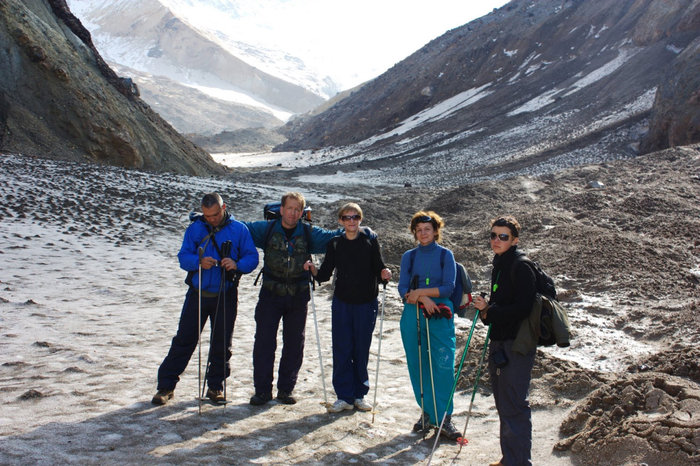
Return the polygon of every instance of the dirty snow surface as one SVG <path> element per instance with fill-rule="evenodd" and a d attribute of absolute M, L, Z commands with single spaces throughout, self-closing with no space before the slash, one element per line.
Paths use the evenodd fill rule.
<path fill-rule="evenodd" d="M 517 177 L 447 190 L 387 187 L 374 191 L 343 185 L 262 183 L 251 169 L 220 179 L 166 175 L 0 154 L 0 255 L 3 265 L 0 282 L 0 464 L 146 464 L 213 463 L 340 464 L 351 463 L 410 464 L 425 463 L 435 442 L 432 433 L 425 439 L 410 431 L 420 412 L 410 387 L 398 325 L 401 309 L 394 282 L 387 288 L 375 413 L 327 414 L 322 402 L 335 400 L 331 383 L 330 286 L 317 287 L 307 322 L 305 358 L 295 393 L 297 405 L 251 406 L 254 309 L 259 291 L 250 275 L 241 280 L 226 407 L 197 402 L 197 351 L 176 389 L 174 401 L 161 408 L 149 403 L 156 389 L 156 372 L 175 332 L 186 287 L 176 257 L 188 217 L 206 191 L 218 190 L 237 219 L 260 220 L 263 206 L 291 188 L 306 193 L 317 225 L 335 227 L 334 210 L 344 201 L 355 200 L 365 208 L 366 224 L 378 232 L 386 261 L 398 278 L 400 254 L 414 245 L 406 227 L 412 213 L 423 207 L 438 211 L 446 219 L 445 242 L 470 272 L 477 291 L 487 289 L 491 255 L 485 242 L 488 218 L 512 212 L 523 224 L 522 247 L 554 276 L 572 322 L 572 347 L 539 350 L 531 391 L 533 411 L 533 459 L 535 464 L 686 464 L 699 461 L 700 399 L 698 284 L 700 280 L 700 152 L 696 145 L 630 160 L 580 168 L 541 178 Z M 487 377 L 482 377 L 469 421 L 466 446 L 440 441 L 433 457 L 433 464 L 483 464 L 500 459 L 497 416 Z M 455 398 L 455 425 L 464 428 L 485 327 L 477 325 Z M 374 396 L 379 329 L 377 325 L 370 355 L 370 402 Z M 472 321 L 457 318 L 459 359 Z M 321 352 L 317 348 L 313 309 L 318 319 Z M 202 355 L 207 356 L 208 327 L 204 328 Z M 588 188 L 590 181 L 599 181 L 602 188 Z"/>

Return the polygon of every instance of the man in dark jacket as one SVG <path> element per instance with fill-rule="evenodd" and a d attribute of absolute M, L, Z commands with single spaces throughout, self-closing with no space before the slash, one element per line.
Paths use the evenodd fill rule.
<path fill-rule="evenodd" d="M 186 282 L 189 286 L 181 314 L 177 332 L 173 340 L 168 354 L 158 370 L 158 391 L 151 401 L 155 405 L 165 405 L 174 395 L 174 390 L 180 376 L 185 369 L 198 342 L 201 330 L 208 317 L 212 328 L 207 377 L 207 396 L 214 402 L 224 402 L 223 382 L 230 374 L 231 341 L 237 312 L 237 273 L 250 273 L 258 266 L 259 256 L 248 229 L 225 210 L 226 206 L 218 193 L 209 193 L 203 197 L 201 205 L 203 214 L 196 217 L 186 230 L 178 257 L 181 268 L 188 272 Z M 201 322 L 199 312 L 201 300 Z"/>

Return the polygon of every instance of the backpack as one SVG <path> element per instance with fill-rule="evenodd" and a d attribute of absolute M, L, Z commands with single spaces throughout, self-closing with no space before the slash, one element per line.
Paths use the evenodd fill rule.
<path fill-rule="evenodd" d="M 458 316 L 463 317 L 466 315 L 466 309 L 472 301 L 472 283 L 467 271 L 463 264 L 456 262 L 456 273 L 455 288 L 450 298 L 455 306 L 455 311 Z"/>
<path fill-rule="evenodd" d="M 523 254 L 524 255 L 517 256 L 511 269 L 511 280 L 514 281 L 516 263 L 525 262 L 533 271 L 535 275 L 537 292 L 552 299 L 556 299 L 556 289 L 554 281 L 540 266 L 539 264 Z"/>
<path fill-rule="evenodd" d="M 456 268 L 455 288 L 449 299 L 453 305 L 454 312 L 462 318 L 466 313 L 466 309 L 472 300 L 471 292 L 472 290 L 472 283 L 466 269 L 461 263 L 455 262 Z M 417 249 L 413 249 L 409 254 L 409 267 L 408 271 L 409 277 L 411 277 Z M 444 258 L 447 251 L 443 248 L 440 255 L 440 268 L 444 269 Z"/>
<path fill-rule="evenodd" d="M 535 340 L 537 346 L 550 346 L 556 344 L 561 347 L 568 347 L 570 343 L 570 326 L 567 311 L 556 298 L 556 288 L 553 279 L 540 267 L 538 263 L 532 260 L 525 255 L 521 255 L 516 258 L 511 269 L 511 280 L 514 281 L 515 269 L 519 261 L 526 264 L 533 270 L 535 277 L 537 294 L 535 298 L 530 316 L 522 322 L 513 349 L 525 355 L 526 349 L 520 347 L 527 334 Z"/>
<path fill-rule="evenodd" d="M 264 220 L 275 220 L 281 217 L 280 209 L 281 207 L 281 202 L 274 203 L 269 203 L 264 206 Z M 303 210 L 301 219 L 303 222 L 312 223 L 311 214 L 311 210 L 312 210 L 310 206 L 306 206 Z"/>

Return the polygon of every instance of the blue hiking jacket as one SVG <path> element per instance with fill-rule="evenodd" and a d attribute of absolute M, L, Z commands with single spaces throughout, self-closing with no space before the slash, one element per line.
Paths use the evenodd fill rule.
<path fill-rule="evenodd" d="M 199 288 L 199 257 L 198 248 L 203 246 L 204 250 L 202 257 L 210 256 L 219 261 L 222 259 L 214 243 L 221 249 L 221 245 L 226 241 L 231 241 L 231 258 L 236 262 L 239 273 L 250 273 L 257 267 L 259 260 L 259 255 L 249 231 L 243 223 L 235 220 L 233 216 L 227 213 L 221 227 L 213 228 L 200 216 L 196 217 L 185 232 L 181 248 L 178 254 L 178 260 L 182 269 L 189 272 L 188 279 L 194 288 Z M 202 290 L 212 293 L 218 293 L 221 283 L 221 274 L 224 269 L 218 265 L 207 270 L 202 269 Z M 234 285 L 231 281 L 225 280 L 226 289 Z"/>
<path fill-rule="evenodd" d="M 418 288 L 431 288 L 438 287 L 441 298 L 449 298 L 454 290 L 456 274 L 456 267 L 453 252 L 435 242 L 426 246 L 418 245 L 416 249 L 416 254 L 411 275 L 417 275 L 419 279 Z M 411 249 L 402 256 L 398 288 L 401 298 L 409 291 L 412 277 L 409 275 Z M 440 268 L 440 257 L 442 248 L 445 252 L 444 269 Z"/>

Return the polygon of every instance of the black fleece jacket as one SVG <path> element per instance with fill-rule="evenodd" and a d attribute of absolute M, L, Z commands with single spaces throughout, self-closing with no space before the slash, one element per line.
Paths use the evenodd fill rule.
<path fill-rule="evenodd" d="M 496 255 L 493 260 L 492 284 L 487 317 L 483 322 L 492 325 L 491 329 L 490 338 L 497 341 L 515 339 L 521 322 L 528 317 L 531 311 L 536 292 L 536 277 L 531 267 L 524 263 L 518 262 L 513 271 L 513 264 L 523 253 L 517 250 L 517 246 L 513 246 L 506 252 L 500 256 Z"/>
<path fill-rule="evenodd" d="M 346 303 L 355 304 L 367 303 L 372 301 L 378 296 L 378 283 L 381 279 L 381 270 L 385 268 L 376 236 L 371 238 L 361 232 L 355 240 L 349 240 L 343 235 L 332 238 L 328 243 L 325 258 L 317 273 L 316 279 L 320 284 L 330 279 L 334 269 L 337 269 L 334 296 Z"/>

